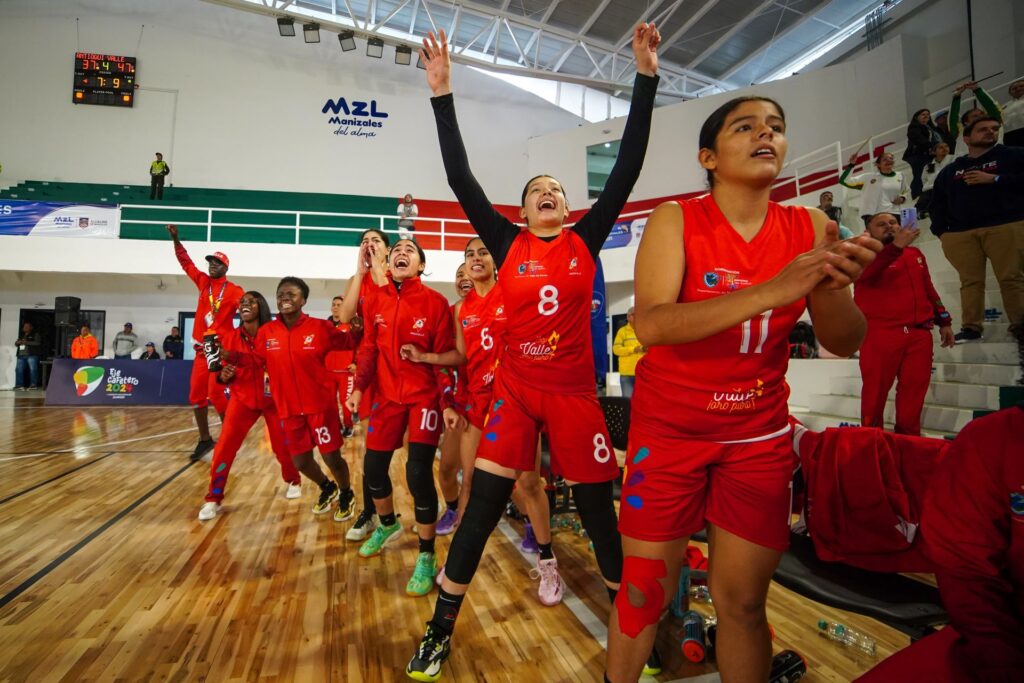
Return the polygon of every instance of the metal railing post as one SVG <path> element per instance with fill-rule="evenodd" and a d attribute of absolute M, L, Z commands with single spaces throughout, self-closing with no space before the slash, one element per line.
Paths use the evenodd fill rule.
<path fill-rule="evenodd" d="M 445 250 L 445 241 L 446 225 L 446 221 L 442 219 L 441 224 L 440 249 L 443 251 Z"/>
<path fill-rule="evenodd" d="M 207 228 L 206 241 L 208 242 L 212 241 L 212 217 L 213 209 L 211 208 L 207 210 Z"/>
<path fill-rule="evenodd" d="M 295 212 L 295 243 L 296 245 L 300 244 L 300 238 L 301 212 Z"/>

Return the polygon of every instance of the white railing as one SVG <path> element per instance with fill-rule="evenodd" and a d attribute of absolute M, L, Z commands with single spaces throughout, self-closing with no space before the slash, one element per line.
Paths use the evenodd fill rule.
<path fill-rule="evenodd" d="M 169 213 L 206 212 L 205 220 L 197 221 L 137 219 L 121 217 L 120 225 L 154 225 L 161 226 L 171 223 L 175 225 L 205 228 L 205 241 L 213 241 L 213 228 L 231 228 L 281 230 L 290 230 L 294 232 L 292 243 L 302 244 L 302 233 L 328 232 L 361 234 L 368 229 L 377 229 L 386 234 L 397 236 L 399 232 L 396 215 L 310 211 L 295 211 L 275 209 L 251 209 L 231 207 L 207 207 L 187 206 L 123 204 L 118 209 L 141 209 L 148 213 L 164 211 Z M 451 243 L 457 238 L 464 238 L 475 234 L 467 219 L 430 217 L 416 217 L 414 233 L 417 237 L 432 236 L 439 238 L 441 250 L 447 249 L 446 244 L 452 248 L 461 249 L 463 245 Z M 288 225 L 268 223 L 248 222 L 243 223 L 215 220 L 215 213 L 230 213 L 269 214 L 295 217 Z M 335 227 L 303 224 L 303 216 L 317 216 L 364 221 L 368 219 L 377 223 L 372 227 Z M 461 231 L 453 226 L 462 226 Z M 439 229 L 426 229 L 435 226 Z"/>

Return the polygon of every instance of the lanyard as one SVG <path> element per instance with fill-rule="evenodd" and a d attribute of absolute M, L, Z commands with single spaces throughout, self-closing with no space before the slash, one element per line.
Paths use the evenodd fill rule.
<path fill-rule="evenodd" d="M 214 300 L 212 282 L 211 283 L 209 289 L 209 298 L 211 311 L 214 315 L 219 312 L 220 305 L 226 288 L 227 282 L 225 278 L 225 280 L 216 301 Z"/>

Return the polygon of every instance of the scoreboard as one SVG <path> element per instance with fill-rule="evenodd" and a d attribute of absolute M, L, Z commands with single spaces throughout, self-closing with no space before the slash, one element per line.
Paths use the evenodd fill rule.
<path fill-rule="evenodd" d="M 136 58 L 120 56 L 76 52 L 75 57 L 73 103 L 129 107 L 133 107 L 136 81 Z"/>

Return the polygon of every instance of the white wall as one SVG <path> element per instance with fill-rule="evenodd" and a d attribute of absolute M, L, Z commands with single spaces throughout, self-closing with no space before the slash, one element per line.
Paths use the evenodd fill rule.
<path fill-rule="evenodd" d="M 786 109 L 790 159 L 839 139 L 852 142 L 899 124 L 905 117 L 906 103 L 902 64 L 902 45 L 895 41 L 847 63 L 754 87 L 658 108 L 654 112 L 652 132 L 644 167 L 631 198 L 635 200 L 668 196 L 701 190 L 705 187 L 703 171 L 696 161 L 698 132 L 705 118 L 721 104 L 735 97 L 758 93 L 775 99 Z M 587 146 L 620 139 L 625 118 L 555 132 L 529 141 L 529 174 L 550 173 L 559 178 L 566 189 L 570 207 L 587 207 L 585 153 Z M 886 79 L 884 87 L 878 84 L 883 73 Z"/>
<path fill-rule="evenodd" d="M 408 192 L 424 197 L 453 200 L 443 173 L 424 72 L 412 66 L 395 66 L 391 47 L 380 60 L 366 57 L 364 40 L 356 51 L 343 54 L 333 33 L 321 31 L 321 44 L 304 44 L 302 37 L 280 38 L 274 19 L 195 0 L 133 2 L 129 0 L 4 0 L 0 25 L 0 122 L 0 152 L 5 178 L 148 184 L 148 168 L 155 151 L 162 151 L 173 170 L 167 181 L 174 185 L 400 196 Z M 526 139 L 577 124 L 583 120 L 528 93 L 457 64 L 452 77 L 459 94 L 460 122 L 477 163 L 474 169 L 497 203 L 517 202 L 519 179 L 527 177 Z M 138 56 L 138 92 L 134 109 L 71 104 L 74 51 Z M 327 99 L 372 100 L 389 115 L 373 140 L 335 135 L 321 110 Z"/>

